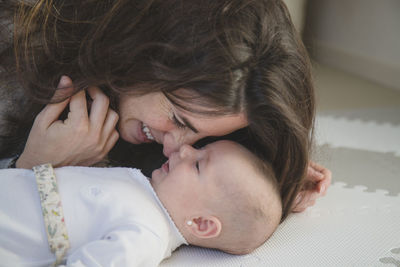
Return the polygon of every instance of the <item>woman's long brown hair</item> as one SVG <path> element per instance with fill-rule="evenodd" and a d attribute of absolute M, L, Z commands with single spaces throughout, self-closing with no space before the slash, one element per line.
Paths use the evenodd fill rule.
<path fill-rule="evenodd" d="M 2 3 L 9 8 L 15 4 L 14 49 L 16 71 L 20 82 L 33 100 L 43 104 L 48 103 L 62 74 L 72 77 L 76 91 L 92 86 L 99 86 L 110 97 L 116 108 L 119 97 L 130 94 L 144 94 L 161 90 L 175 105 L 187 110 L 215 115 L 232 114 L 244 111 L 250 125 L 243 131 L 241 140 L 251 140 L 249 148 L 265 161 L 271 162 L 278 178 L 284 209 L 284 219 L 290 211 L 294 199 L 301 188 L 309 160 L 315 107 L 314 92 L 308 56 L 290 18 L 287 8 L 281 0 L 115 0 L 111 1 L 83 0 L 67 0 L 8 1 Z M 193 109 L 193 102 L 212 109 L 212 113 Z M 186 95 L 179 94 L 181 87 L 193 93 Z"/>

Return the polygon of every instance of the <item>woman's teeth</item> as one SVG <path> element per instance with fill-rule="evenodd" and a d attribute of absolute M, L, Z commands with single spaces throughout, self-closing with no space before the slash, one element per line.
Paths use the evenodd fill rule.
<path fill-rule="evenodd" d="M 142 125 L 142 129 L 146 136 L 149 140 L 155 140 L 155 139 L 152 135 L 148 127 L 144 122 Z"/>

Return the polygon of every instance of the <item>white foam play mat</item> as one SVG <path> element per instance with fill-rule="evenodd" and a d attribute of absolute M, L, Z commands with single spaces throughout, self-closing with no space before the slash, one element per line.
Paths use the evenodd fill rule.
<path fill-rule="evenodd" d="M 182 247 L 173 253 L 172 257 L 162 262 L 161 267 L 232 266 L 244 267 L 249 266 L 389 266 L 400 267 L 400 125 L 382 124 L 370 121 L 352 120 L 340 117 L 319 116 L 316 123 L 317 143 L 330 160 L 321 162 L 333 170 L 333 183 L 326 196 L 318 200 L 316 205 L 302 213 L 290 215 L 269 240 L 261 247 L 249 255 L 236 256 L 213 250 L 194 247 Z"/>

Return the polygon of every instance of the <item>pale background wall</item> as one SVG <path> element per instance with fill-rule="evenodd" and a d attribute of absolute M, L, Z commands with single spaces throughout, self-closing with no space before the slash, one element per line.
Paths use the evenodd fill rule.
<path fill-rule="evenodd" d="M 305 26 L 305 40 L 315 60 L 321 63 L 350 72 L 391 88 L 400 89 L 400 0 L 308 0 L 306 5 Z"/>
<path fill-rule="evenodd" d="M 305 12 L 307 0 L 284 0 L 284 1 L 288 8 L 292 18 L 292 20 L 298 31 L 301 32 L 303 31 L 305 20 Z"/>

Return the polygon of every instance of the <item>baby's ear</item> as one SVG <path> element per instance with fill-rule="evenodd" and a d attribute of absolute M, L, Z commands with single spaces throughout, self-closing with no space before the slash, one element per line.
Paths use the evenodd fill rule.
<path fill-rule="evenodd" d="M 213 216 L 200 216 L 198 217 L 190 219 L 192 223 L 186 225 L 186 226 L 191 233 L 198 238 L 205 239 L 209 238 L 218 237 L 221 232 L 222 228 L 222 225 L 220 221 L 217 217 Z"/>

